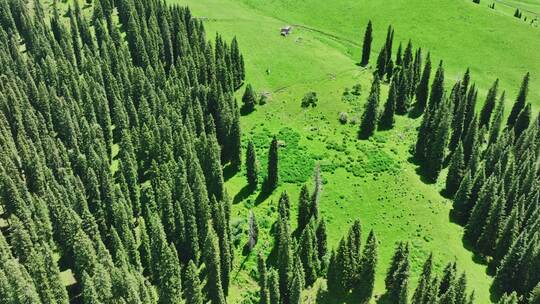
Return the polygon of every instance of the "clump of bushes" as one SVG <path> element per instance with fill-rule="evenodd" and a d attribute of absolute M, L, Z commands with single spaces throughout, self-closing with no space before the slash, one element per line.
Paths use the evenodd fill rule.
<path fill-rule="evenodd" d="M 514 18 L 515 17 L 519 19 L 521 19 L 522 15 L 522 13 L 517 7 L 516 10 L 514 14 Z"/>
<path fill-rule="evenodd" d="M 351 92 L 353 95 L 360 96 L 362 92 L 362 87 L 360 83 L 357 84 L 352 87 L 352 92 Z"/>
<path fill-rule="evenodd" d="M 264 105 L 268 102 L 269 98 L 269 94 L 268 92 L 264 92 L 260 94 L 259 103 L 259 105 Z"/>
<path fill-rule="evenodd" d="M 346 124 L 348 121 L 348 114 L 345 112 L 340 112 L 339 115 L 339 120 L 341 124 Z"/>
<path fill-rule="evenodd" d="M 315 107 L 317 104 L 318 100 L 316 92 L 314 92 L 313 91 L 305 94 L 302 100 L 301 106 L 304 108 L 310 107 L 308 106 Z"/>

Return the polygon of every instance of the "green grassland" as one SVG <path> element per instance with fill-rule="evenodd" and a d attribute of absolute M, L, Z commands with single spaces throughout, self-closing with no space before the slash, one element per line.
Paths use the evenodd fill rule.
<path fill-rule="evenodd" d="M 416 173 L 416 166 L 409 162 L 409 149 L 414 142 L 419 121 L 398 116 L 394 130 L 379 133 L 369 141 L 356 140 L 357 125 L 338 123 L 338 113 L 347 112 L 349 120 L 359 117 L 370 86 L 372 71 L 356 66 L 364 26 L 370 17 L 375 23 L 375 51 L 381 43 L 388 23 L 395 25 L 397 42 L 412 38 L 416 44 L 430 50 L 435 58 L 444 58 L 447 66 L 447 78 L 450 83 L 469 65 L 475 79 L 484 91 L 497 76 L 512 96 L 516 94 L 523 73 L 529 69 L 533 74 L 532 88 L 540 83 L 533 77 L 540 69 L 535 50 L 539 43 L 530 38 L 537 30 L 508 15 L 463 1 L 392 1 L 386 2 L 338 0 L 334 1 L 226 0 L 169 1 L 189 5 L 194 15 L 204 19 L 209 36 L 217 32 L 228 38 L 237 36 L 245 58 L 248 81 L 260 92 L 268 92 L 270 101 L 242 119 L 244 143 L 253 139 L 263 174 L 266 167 L 266 153 L 272 135 L 276 134 L 281 142 L 280 155 L 281 187 L 268 197 L 247 191 L 244 171 L 227 178 L 227 189 L 234 202 L 232 223 L 233 239 L 238 246 L 229 301 L 235 304 L 254 296 L 257 292 L 255 255 L 242 256 L 242 248 L 247 238 L 247 220 L 250 208 L 255 211 L 262 233 L 257 249 L 269 253 L 274 242 L 269 232 L 277 216 L 276 208 L 279 195 L 284 189 L 291 197 L 294 219 L 299 189 L 304 182 L 311 184 L 312 167 L 320 163 L 325 183 L 320 208 L 328 223 L 330 245 L 334 247 L 356 218 L 361 220 L 365 237 L 370 229 L 374 229 L 380 242 L 375 294 L 384 293 L 384 276 L 397 240 L 408 240 L 412 246 L 412 270 L 414 287 L 423 262 L 430 252 L 434 252 L 437 268 L 440 272 L 446 263 L 455 260 L 460 270 L 467 272 L 470 287 L 476 291 L 478 303 L 490 303 L 489 288 L 491 281 L 483 265 L 476 263 L 471 252 L 464 248 L 461 240 L 462 228 L 449 221 L 450 202 L 440 195 L 444 179 L 444 174 L 436 185 L 426 185 Z M 317 91 L 319 99 L 318 107 L 306 109 L 300 107 L 301 98 L 307 91 Z M 303 24 L 294 28 L 292 35 L 286 38 L 279 36 L 279 28 L 286 24 Z M 357 83 L 362 85 L 361 97 L 343 96 L 343 92 Z M 306 303 L 314 303 L 319 287 L 325 283 L 319 281 L 312 290 L 305 292 Z M 530 98 L 535 103 L 539 94 L 532 89 Z M 386 98 L 387 87 L 383 86 L 382 100 Z"/>

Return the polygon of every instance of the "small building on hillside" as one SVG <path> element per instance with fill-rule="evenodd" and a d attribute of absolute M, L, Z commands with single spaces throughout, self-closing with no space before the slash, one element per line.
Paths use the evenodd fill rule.
<path fill-rule="evenodd" d="M 281 29 L 280 34 L 285 37 L 289 35 L 292 31 L 292 26 L 286 26 L 282 28 Z"/>

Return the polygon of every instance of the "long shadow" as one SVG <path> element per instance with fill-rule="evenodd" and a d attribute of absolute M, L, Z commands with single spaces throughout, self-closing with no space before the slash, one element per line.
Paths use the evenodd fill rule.
<path fill-rule="evenodd" d="M 409 110 L 408 117 L 414 119 L 418 118 L 423 114 L 424 110 L 424 109 L 417 107 L 419 106 L 414 106 L 410 112 Z"/>
<path fill-rule="evenodd" d="M 235 175 L 238 171 L 238 170 L 229 164 L 223 168 L 223 175 L 224 181 L 227 181 Z"/>
<path fill-rule="evenodd" d="M 262 187 L 264 188 L 259 192 L 259 194 L 255 200 L 255 206 L 259 205 L 261 203 L 267 199 L 272 193 L 272 191 L 265 190 L 266 187 Z"/>
<path fill-rule="evenodd" d="M 437 182 L 433 180 L 428 177 L 425 170 L 422 166 L 418 166 L 415 170 L 416 174 L 420 177 L 420 179 L 423 183 L 431 185 L 436 183 Z"/>
<path fill-rule="evenodd" d="M 487 263 L 486 259 L 482 256 L 477 253 L 472 243 L 468 240 L 464 238 L 462 238 L 462 244 L 464 248 L 474 254 L 472 259 L 476 264 L 483 265 L 487 266 Z M 487 267 L 486 268 L 486 274 L 487 272 Z"/>
<path fill-rule="evenodd" d="M 249 185 L 245 185 L 234 197 L 233 200 L 233 204 L 236 204 L 242 201 L 248 197 L 253 193 L 255 189 L 250 188 Z"/>

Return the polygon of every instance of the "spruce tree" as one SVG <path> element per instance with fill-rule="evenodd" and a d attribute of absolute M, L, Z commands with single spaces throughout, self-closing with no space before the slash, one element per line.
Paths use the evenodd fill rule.
<path fill-rule="evenodd" d="M 203 304 L 203 297 L 201 289 L 201 284 L 198 273 L 198 270 L 193 260 L 190 260 L 185 270 L 184 279 L 185 277 L 184 284 L 184 296 L 187 303 L 199 304 Z"/>
<path fill-rule="evenodd" d="M 217 236 L 214 229 L 210 226 L 205 242 L 205 248 L 204 253 L 205 263 L 207 271 L 207 282 L 206 288 L 209 300 L 213 304 L 224 304 L 226 303 L 221 280 L 221 264 L 219 252 L 220 252 L 219 247 Z"/>
<path fill-rule="evenodd" d="M 485 126 L 489 129 L 490 125 L 491 117 L 492 113 L 495 108 L 499 79 L 497 79 L 489 90 L 483 107 L 481 110 L 479 118 L 479 127 L 481 128 Z"/>
<path fill-rule="evenodd" d="M 269 273 L 268 277 L 269 299 L 269 303 L 272 304 L 279 304 L 280 302 L 281 296 L 279 288 L 279 276 L 276 270 L 272 269 Z"/>
<path fill-rule="evenodd" d="M 504 113 L 505 107 L 504 108 L 505 98 L 505 92 L 503 92 L 500 97 L 497 106 L 495 110 L 495 114 L 493 118 L 493 122 L 491 127 L 489 131 L 489 135 L 488 142 L 490 144 L 494 143 L 497 139 L 501 130 L 502 125 L 502 121 L 504 117 Z"/>
<path fill-rule="evenodd" d="M 319 261 L 323 262 L 327 254 L 328 249 L 327 240 L 327 235 L 326 226 L 324 218 L 321 218 L 319 221 L 316 232 L 317 242 L 317 249 Z"/>
<path fill-rule="evenodd" d="M 417 287 L 413 295 L 412 299 L 412 303 L 419 304 L 429 304 L 428 300 L 433 296 L 430 294 L 431 290 L 432 279 L 433 265 L 433 256 L 431 253 L 423 266 L 422 272 L 419 279 Z"/>
<path fill-rule="evenodd" d="M 442 168 L 445 156 L 449 134 L 450 123 L 449 112 L 445 105 L 441 105 L 442 109 L 437 114 L 440 116 L 437 118 L 439 121 L 435 127 L 434 138 L 430 145 L 429 154 L 426 160 L 426 173 L 428 178 L 432 181 L 436 181 Z"/>
<path fill-rule="evenodd" d="M 253 112 L 255 108 L 256 100 L 256 96 L 251 84 L 247 84 L 246 88 L 242 97 L 242 104 L 243 102 L 242 109 L 243 113 L 247 114 Z"/>
<path fill-rule="evenodd" d="M 509 115 L 507 121 L 507 125 L 509 126 L 513 126 L 522 110 L 525 106 L 528 93 L 528 90 L 530 74 L 528 72 L 524 77 L 518 95 Z"/>
<path fill-rule="evenodd" d="M 363 43 L 362 56 L 361 65 L 366 66 L 369 62 L 369 60 L 371 52 L 371 46 L 373 38 L 372 35 L 372 23 L 370 19 L 369 21 L 365 31 Z"/>
<path fill-rule="evenodd" d="M 266 181 L 267 192 L 271 192 L 277 188 L 279 180 L 278 165 L 278 149 L 279 145 L 276 137 L 274 136 L 271 143 L 269 150 L 268 157 L 268 171 Z"/>
<path fill-rule="evenodd" d="M 460 141 L 457 148 L 452 155 L 450 163 L 446 180 L 446 187 L 445 189 L 446 193 L 449 197 L 453 197 L 456 192 L 457 192 L 463 178 L 465 174 L 466 167 L 464 162 L 463 149 Z"/>
<path fill-rule="evenodd" d="M 386 46 L 383 46 L 380 51 L 377 58 L 376 69 L 374 73 L 374 77 L 378 77 L 379 79 L 383 78 L 386 72 L 387 66 L 387 51 Z"/>
<path fill-rule="evenodd" d="M 524 131 L 529 127 L 529 124 L 531 120 L 531 105 L 529 102 L 523 109 L 519 115 L 518 116 L 514 125 L 514 129 L 515 137 L 519 138 Z"/>
<path fill-rule="evenodd" d="M 433 81 L 429 98 L 429 105 L 432 109 L 442 103 L 443 99 L 444 89 L 444 71 L 442 59 L 440 62 Z"/>
<path fill-rule="evenodd" d="M 375 76 L 372 84 L 371 91 L 365 106 L 364 112 L 362 116 L 359 131 L 359 138 L 366 139 L 373 135 L 377 125 L 378 113 L 378 109 L 380 90 L 379 85 L 380 87 L 379 78 Z"/>
<path fill-rule="evenodd" d="M 431 72 L 431 65 L 430 54 L 428 53 L 420 81 L 416 89 L 416 107 L 421 113 L 426 108 L 427 102 L 429 94 L 429 84 Z"/>
<path fill-rule="evenodd" d="M 355 284 L 353 284 L 353 291 L 359 298 L 363 302 L 367 302 L 371 299 L 373 292 L 374 288 L 376 268 L 378 260 L 378 251 L 377 253 L 378 241 L 372 229 L 369 234 L 363 251 L 362 256 L 358 270 Z"/>
<path fill-rule="evenodd" d="M 311 201 L 310 199 L 309 192 L 308 188 L 306 184 L 304 184 L 301 189 L 299 197 L 298 206 L 298 223 L 297 228 L 299 232 L 303 231 L 304 229 L 308 224 L 311 217 L 310 210 Z"/>
<path fill-rule="evenodd" d="M 258 236 L 259 230 L 256 218 L 254 213 L 251 209 L 249 213 L 248 230 L 248 241 L 246 245 L 247 249 L 248 247 L 248 252 L 251 252 L 257 243 L 258 241 Z"/>
<path fill-rule="evenodd" d="M 252 189 L 256 189 L 258 184 L 258 162 L 256 156 L 256 152 L 252 141 L 249 141 L 246 152 L 246 175 L 248 183 L 248 186 Z"/>
<path fill-rule="evenodd" d="M 343 239 L 339 243 L 337 251 L 332 252 L 331 258 L 328 266 L 327 277 L 328 292 L 332 295 L 336 297 L 340 297 L 345 295 L 349 291 L 350 277 L 352 273 L 353 264 L 349 256 L 349 250 L 347 242 Z"/>
<path fill-rule="evenodd" d="M 264 259 L 264 258 L 260 252 L 258 254 L 258 261 L 259 283 L 260 290 L 259 294 L 260 300 L 259 304 L 269 304 L 270 302 L 269 291 L 269 279 L 267 275 L 267 271 L 266 266 Z"/>
<path fill-rule="evenodd" d="M 379 123 L 378 128 L 381 129 L 389 129 L 393 128 L 394 124 L 394 116 L 396 108 L 397 94 L 397 87 L 396 80 L 394 77 L 391 82 L 389 91 L 387 99 L 384 108 L 378 123 Z"/>

